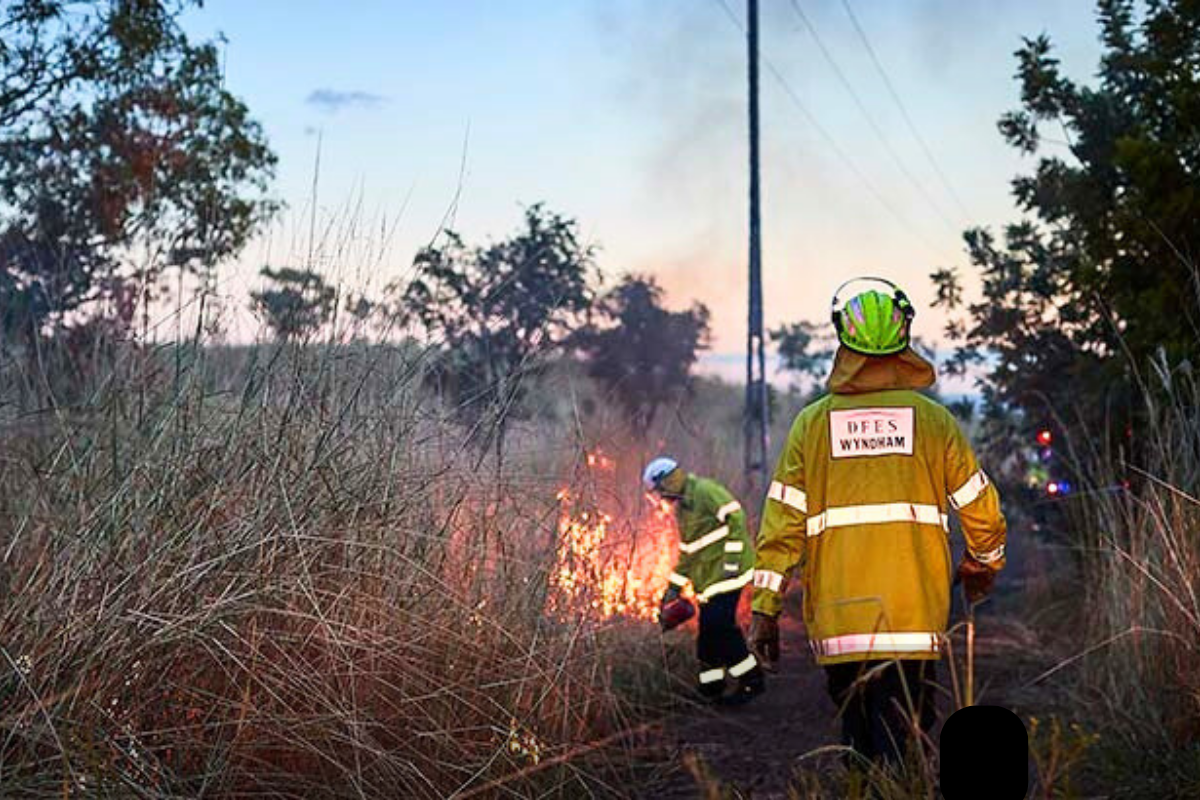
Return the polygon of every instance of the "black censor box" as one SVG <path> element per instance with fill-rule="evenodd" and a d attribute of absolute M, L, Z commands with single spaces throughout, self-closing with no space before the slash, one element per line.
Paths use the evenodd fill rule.
<path fill-rule="evenodd" d="M 1027 731 L 1017 715 L 1004 707 L 981 705 L 958 709 L 944 724 L 940 739 L 940 788 L 945 800 L 1022 800 L 1027 794 L 1029 764 Z"/>

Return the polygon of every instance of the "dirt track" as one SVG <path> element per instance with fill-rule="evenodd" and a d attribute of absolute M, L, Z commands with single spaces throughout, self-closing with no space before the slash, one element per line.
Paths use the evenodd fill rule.
<path fill-rule="evenodd" d="M 746 706 L 710 708 L 698 705 L 693 712 L 676 716 L 666 723 L 666 742 L 675 769 L 636 793 L 636 797 L 675 800 L 700 797 L 696 780 L 686 766 L 693 754 L 721 781 L 731 783 L 757 800 L 787 797 L 787 788 L 797 757 L 822 746 L 840 744 L 840 728 L 835 719 L 836 710 L 827 694 L 824 674 L 809 654 L 796 592 L 785 596 L 785 611 L 781 618 L 782 656 L 779 672 L 769 676 L 768 692 Z M 1035 542 L 1010 538 L 1009 562 L 995 596 L 979 614 L 980 628 L 977 640 L 978 701 L 1014 707 L 997 665 L 1004 661 L 1014 670 L 1023 656 L 1041 649 L 1030 640 L 1031 633 L 1014 616 L 995 612 L 1020 591 L 1029 574 L 1029 552 L 1037 549 Z M 949 706 L 949 698 L 939 699 L 939 722 L 932 733 L 935 743 Z M 961 598 L 952 596 L 951 619 L 956 621 L 962 618 Z M 944 660 L 939 667 L 939 683 L 948 690 L 948 665 Z M 955 559 L 961 555 L 961 543 L 956 543 Z"/>
<path fill-rule="evenodd" d="M 824 673 L 811 660 L 801 624 L 794 613 L 782 617 L 782 655 L 779 673 L 769 676 L 768 692 L 745 706 L 698 708 L 695 713 L 674 718 L 667 730 L 679 769 L 664 780 L 649 786 L 638 796 L 671 800 L 698 797 L 696 781 L 683 765 L 687 754 L 694 754 L 720 779 L 731 782 L 759 798 L 784 798 L 794 758 L 821 745 L 838 743 L 838 729 L 834 721 L 835 710 L 826 693 Z"/>

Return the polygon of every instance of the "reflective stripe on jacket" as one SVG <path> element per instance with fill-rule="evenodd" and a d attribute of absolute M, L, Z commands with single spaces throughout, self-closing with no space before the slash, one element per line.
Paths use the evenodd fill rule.
<path fill-rule="evenodd" d="M 680 556 L 670 578 L 671 583 L 682 587 L 690 582 L 701 603 L 716 595 L 740 590 L 750 582 L 753 576 L 754 553 L 747 530 L 744 511 L 732 494 L 720 484 L 713 480 L 688 474 L 683 495 L 677 505 L 676 511 L 680 537 Z"/>
<path fill-rule="evenodd" d="M 831 383 L 832 392 L 805 408 L 796 418 L 769 487 L 758 538 L 753 609 L 777 616 L 789 571 L 796 568 L 803 590 L 803 614 L 811 646 L 820 664 L 881 658 L 938 658 L 948 621 L 952 569 L 948 535 L 950 508 L 958 512 L 970 554 L 996 571 L 1003 567 L 1006 529 L 997 491 L 980 468 L 970 446 L 953 416 L 943 406 L 911 389 L 932 384 L 932 367 L 910 351 L 895 357 L 868 359 L 842 350 Z"/>

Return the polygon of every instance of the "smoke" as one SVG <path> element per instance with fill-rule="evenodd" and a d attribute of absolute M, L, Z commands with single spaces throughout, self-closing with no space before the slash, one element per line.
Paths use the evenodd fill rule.
<path fill-rule="evenodd" d="M 634 152 L 637 180 L 631 188 L 631 224 L 637 227 L 637 242 L 622 269 L 654 274 L 666 289 L 668 303 L 679 308 L 698 300 L 711 308 L 718 347 L 736 339 L 736 320 L 744 316 L 744 299 L 730 304 L 729 297 L 744 298 L 746 165 L 745 43 L 716 3 L 616 4 L 598 1 L 594 12 L 597 28 L 619 62 L 617 82 L 608 101 L 617 113 L 639 129 L 640 148 Z"/>
<path fill-rule="evenodd" d="M 797 0 L 871 117 L 849 95 L 788 0 L 760 1 L 760 80 L 763 267 L 766 324 L 826 318 L 832 288 L 853 275 L 882 274 L 897 281 L 925 310 L 917 323 L 921 334 L 938 341 L 943 319 L 927 306 L 932 294 L 928 276 L 934 268 L 965 264 L 960 231 L 971 224 L 1002 224 L 1013 213 L 1008 183 L 1019 165 L 995 130 L 995 120 L 1017 101 L 1012 54 L 1022 37 L 1048 29 L 1069 55 L 1095 35 L 1079 0 L 1024 0 L 1005 6 L 1005 15 L 983 0 L 917 0 L 904 4 L 850 0 L 876 55 L 943 172 L 968 208 L 967 218 L 948 219 L 939 209 L 954 205 L 924 153 L 909 131 L 840 0 Z M 677 307 L 699 299 L 713 311 L 714 351 L 737 352 L 745 337 L 747 240 L 747 87 L 744 0 L 641 3 L 598 0 L 592 14 L 621 76 L 608 103 L 638 131 L 637 172 L 629 203 L 633 244 L 607 242 L 609 252 L 629 252 L 621 267 L 657 275 Z"/>
<path fill-rule="evenodd" d="M 667 291 L 669 304 L 682 307 L 697 299 L 711 310 L 715 351 L 741 349 L 745 336 L 748 209 L 747 62 L 743 1 L 727 0 L 729 12 L 718 2 L 627 5 L 604 2 L 595 7 L 596 26 L 624 67 L 611 100 L 615 110 L 641 129 L 642 149 L 637 153 L 640 181 L 633 201 L 642 230 L 634 262 L 626 267 L 655 275 Z M 786 291 L 770 300 L 768 316 L 795 320 L 803 315 L 795 298 L 796 252 L 803 249 L 801 219 L 821 228 L 823 219 L 797 214 L 790 197 L 795 187 L 825 198 L 842 176 L 832 174 L 814 132 L 806 129 L 764 65 L 760 73 L 762 193 L 766 282 Z M 762 53 L 795 79 L 794 88 L 803 92 L 812 77 L 788 46 L 796 42 L 784 5 L 764 2 L 760 14 Z M 857 201 L 847 213 L 860 214 Z"/>

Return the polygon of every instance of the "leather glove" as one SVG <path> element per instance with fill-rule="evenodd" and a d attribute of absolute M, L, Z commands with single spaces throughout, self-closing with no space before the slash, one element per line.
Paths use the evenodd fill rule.
<path fill-rule="evenodd" d="M 777 618 L 768 615 L 760 612 L 753 612 L 749 636 L 751 649 L 762 668 L 772 672 L 776 671 L 780 654 L 779 631 Z"/>
<path fill-rule="evenodd" d="M 969 603 L 977 603 L 989 594 L 993 588 L 996 574 L 992 569 L 967 555 L 960 563 L 957 569 L 956 580 L 962 583 Z"/>

